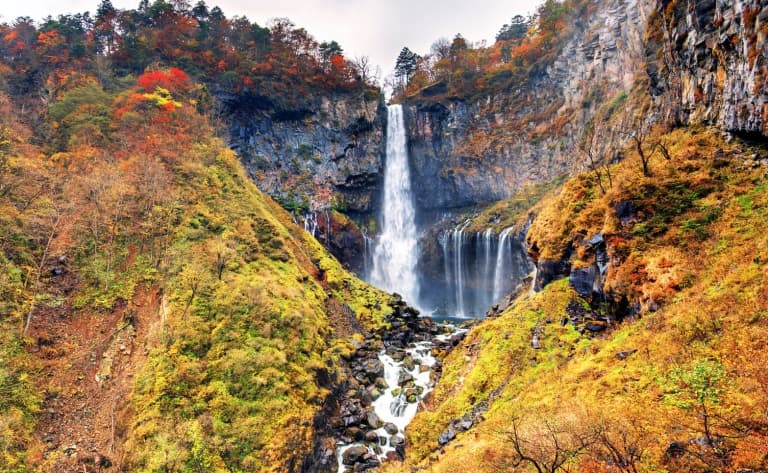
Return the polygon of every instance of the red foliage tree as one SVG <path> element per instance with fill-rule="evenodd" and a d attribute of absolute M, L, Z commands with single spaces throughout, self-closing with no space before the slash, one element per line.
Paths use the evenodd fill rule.
<path fill-rule="evenodd" d="M 176 68 L 172 68 L 167 71 L 152 71 L 142 74 L 138 79 L 138 84 L 147 92 L 154 92 L 158 86 L 173 92 L 179 92 L 183 93 L 188 91 L 191 84 L 188 75 L 180 69 Z"/>

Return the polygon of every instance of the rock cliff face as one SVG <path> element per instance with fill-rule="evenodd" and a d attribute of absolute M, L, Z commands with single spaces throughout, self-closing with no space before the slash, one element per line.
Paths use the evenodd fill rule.
<path fill-rule="evenodd" d="M 729 131 L 768 135 L 768 4 L 759 0 L 706 0 L 691 2 L 676 0 L 661 0 L 651 22 L 651 32 L 648 36 L 648 74 L 651 80 L 651 89 L 658 107 L 670 121 L 696 124 L 701 123 L 712 124 Z"/>
<path fill-rule="evenodd" d="M 534 73 L 504 92 L 469 100 L 453 98 L 435 102 L 425 93 L 408 99 L 407 123 L 415 178 L 425 185 L 417 186 L 417 198 L 420 209 L 443 209 L 502 199 L 528 182 L 545 181 L 584 167 L 584 161 L 575 148 L 599 107 L 624 93 L 651 94 L 654 104 L 654 118 L 672 124 L 712 124 L 733 132 L 768 134 L 768 7 L 758 0 L 728 2 L 715 0 L 691 2 L 683 0 L 611 0 L 593 2 L 595 14 L 577 21 L 569 40 L 545 71 Z"/>
<path fill-rule="evenodd" d="M 459 207 L 501 199 L 520 189 L 525 183 L 546 181 L 579 168 L 583 161 L 573 151 L 585 127 L 592 118 L 598 105 L 632 88 L 638 73 L 643 71 L 645 25 L 653 6 L 641 0 L 610 0 L 602 4 L 596 14 L 577 23 L 570 38 L 558 56 L 546 70 L 531 75 L 507 91 L 468 101 L 455 99 L 437 103 L 424 96 L 408 99 L 407 121 L 415 178 L 427 184 L 417 187 L 417 201 L 422 210 Z"/>
<path fill-rule="evenodd" d="M 266 104 L 244 97 L 223 97 L 230 131 L 231 146 L 239 153 L 247 170 L 260 189 L 266 192 L 289 208 L 317 211 L 335 208 L 354 213 L 371 213 L 377 206 L 377 191 L 380 185 L 384 154 L 384 134 L 386 115 L 381 97 L 340 95 L 320 98 L 314 110 L 275 111 Z"/>

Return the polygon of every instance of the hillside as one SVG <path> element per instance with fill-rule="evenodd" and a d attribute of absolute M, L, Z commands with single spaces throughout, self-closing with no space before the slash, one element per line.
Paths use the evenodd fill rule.
<path fill-rule="evenodd" d="M 178 69 L 145 73 L 115 92 L 102 91 L 93 80 L 62 93 L 62 99 L 51 106 L 49 117 L 60 134 L 64 124 L 78 126 L 61 151 L 51 154 L 30 143 L 34 136 L 17 119 L 7 98 L 3 98 L 2 211 L 3 310 L 2 315 L 2 471 L 71 471 L 113 467 L 137 472 L 187 468 L 265 470 L 295 469 L 314 451 L 314 416 L 330 392 L 341 354 L 348 353 L 350 335 L 379 328 L 389 310 L 384 295 L 348 274 L 274 202 L 260 193 L 246 176 L 233 153 L 225 147 L 195 108 L 200 88 Z M 93 129 L 107 119 L 104 138 L 97 142 Z"/>
<path fill-rule="evenodd" d="M 569 181 L 534 207 L 528 242 L 538 266 L 537 292 L 524 291 L 498 316 L 478 324 L 446 360 L 439 388 L 409 429 L 410 449 L 403 468 L 392 467 L 385 471 L 409 471 L 412 465 L 435 471 L 764 471 L 768 464 L 768 424 L 764 372 L 768 281 L 762 269 L 768 254 L 765 239 L 768 150 L 737 142 L 725 143 L 720 132 L 708 128 L 673 131 L 662 138 L 669 144 L 670 161 L 659 156 L 652 164 L 652 177 L 643 176 L 639 157 L 629 151 L 623 163 L 610 166 L 613 185 L 602 192 L 594 174 L 588 172 Z"/>
<path fill-rule="evenodd" d="M 446 360 L 439 386 L 409 428 L 406 462 L 390 465 L 384 471 L 702 471 L 766 471 L 768 464 L 764 342 L 768 281 L 765 277 L 765 191 L 768 157 L 765 146 L 765 7 L 755 2 L 715 6 L 714 2 L 545 2 L 536 21 L 513 38 L 503 37 L 488 48 L 457 48 L 456 38 L 445 56 L 423 58 L 397 97 L 411 110 L 411 146 L 420 182 L 438 182 L 440 193 L 427 186 L 418 200 L 427 209 L 453 208 L 454 216 L 441 222 L 423 238 L 425 274 L 439 279 L 450 253 L 438 251 L 447 235 L 458 235 L 464 259 L 482 261 L 486 237 L 512 228 L 537 267 L 531 277 L 489 312 L 493 317 L 478 323 Z M 506 194 L 512 197 L 487 206 Z"/>

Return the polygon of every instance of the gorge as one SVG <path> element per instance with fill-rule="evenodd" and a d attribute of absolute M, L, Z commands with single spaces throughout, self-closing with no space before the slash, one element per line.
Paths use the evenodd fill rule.
<path fill-rule="evenodd" d="M 152 0 L 124 10 L 103 0 L 95 13 L 0 20 L 0 473 L 259 472 L 271 473 L 402 472 L 765 473 L 768 469 L 768 140 L 768 5 L 760 0 L 543 0 L 530 17 L 501 15 L 495 41 L 474 43 L 460 34 L 436 41 L 428 51 L 401 50 L 387 100 L 367 62 L 281 17 L 262 25 L 199 2 Z"/>

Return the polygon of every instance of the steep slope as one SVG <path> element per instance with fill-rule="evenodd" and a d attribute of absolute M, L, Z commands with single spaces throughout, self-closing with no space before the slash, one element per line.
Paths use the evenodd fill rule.
<path fill-rule="evenodd" d="M 372 67 L 368 58 L 347 59 L 341 46 L 335 41 L 320 42 L 285 18 L 271 19 L 266 27 L 241 16 L 227 17 L 218 6 L 158 1 L 140 3 L 135 9 L 116 9 L 109 0 L 100 3 L 94 15 L 75 13 L 52 15 L 37 24 L 27 17 L 0 24 L 0 87 L 16 100 L 22 121 L 38 129 L 47 111 L 41 104 L 55 103 L 62 93 L 87 77 L 97 77 L 104 88 L 120 88 L 123 79 L 161 68 L 180 68 L 204 86 L 197 98 L 196 108 L 216 121 L 229 146 L 236 150 L 259 188 L 296 213 L 296 219 L 315 216 L 316 211 L 329 218 L 331 209 L 342 210 L 364 224 L 376 209 L 383 155 L 383 96 L 374 79 Z M 66 145 L 53 127 L 40 130 L 39 143 L 58 151 Z M 323 231 L 346 226 L 344 221 L 333 218 L 316 219 Z M 103 137 L 108 120 L 93 127 L 93 141 Z M 362 235 L 353 228 L 345 236 L 362 248 Z M 338 256 L 347 257 L 346 253 L 326 240 Z M 78 123 L 55 122 L 63 128 L 78 127 Z"/>
<path fill-rule="evenodd" d="M 64 149 L 51 155 L 28 144 L 33 135 L 15 120 L 14 103 L 3 100 L 2 202 L 3 313 L 2 378 L 2 471 L 203 470 L 298 471 L 315 448 L 315 418 L 337 380 L 338 357 L 351 351 L 350 336 L 379 328 L 391 310 L 386 296 L 349 275 L 313 238 L 294 225 L 289 214 L 257 190 L 231 152 L 195 108 L 203 90 L 178 69 L 148 72 L 122 89 L 103 90 L 91 77 L 61 92 L 61 99 L 50 105 L 49 118 Z"/>
<path fill-rule="evenodd" d="M 529 33 L 518 40 L 500 41 L 487 48 L 452 51 L 450 56 L 452 75 L 402 98 L 408 106 L 409 139 L 417 180 L 431 184 L 423 186 L 424 190 L 438 186 L 440 192 L 424 192 L 416 197 L 423 209 L 459 207 L 504 199 L 531 182 L 545 182 L 578 169 L 585 161 L 575 151 L 585 129 L 601 104 L 631 90 L 637 74 L 643 71 L 645 62 L 644 37 L 647 17 L 653 9 L 653 2 L 616 0 L 598 2 L 569 0 L 564 2 L 547 2 L 540 8 L 538 24 L 530 26 Z M 510 50 L 508 59 L 500 55 L 499 50 Z M 472 78 L 470 83 L 458 79 L 463 75 Z M 480 63 L 472 69 L 473 60 Z"/>
<path fill-rule="evenodd" d="M 530 286 L 518 288 L 511 304 L 496 317 L 479 323 L 445 362 L 442 382 L 408 432 L 409 453 L 404 465 L 390 465 L 388 472 L 420 468 L 430 471 L 764 471 L 768 466 L 764 338 L 768 300 L 765 272 L 765 191 L 768 156 L 765 147 L 765 6 L 760 2 L 546 2 L 540 13 L 549 16 L 561 8 L 574 13 L 545 48 L 531 55 L 526 47 L 542 44 L 542 22 L 514 41 L 508 59 L 494 63 L 494 52 L 506 46 L 506 39 L 485 50 L 451 50 L 451 61 L 477 61 L 473 73 L 457 67 L 449 77 L 425 85 L 417 72 L 400 97 L 411 108 L 412 150 L 423 183 L 438 179 L 446 197 L 421 196 L 422 209 L 473 205 L 515 191 L 528 181 L 549 181 L 561 174 L 577 174 L 522 216 L 513 210 L 529 196 L 491 206 L 465 227 L 476 231 L 494 225 L 527 227 L 528 250 L 537 267 Z M 440 59 L 430 72 L 438 74 L 452 62 Z"/>
<path fill-rule="evenodd" d="M 643 177 L 639 157 L 629 152 L 622 163 L 611 166 L 614 185 L 602 194 L 593 173 L 574 178 L 534 209 L 535 216 L 528 237 L 541 270 L 544 258 L 559 259 L 571 277 L 547 283 L 539 293 L 524 292 L 502 315 L 478 324 L 445 362 L 442 380 L 431 401 L 410 427 L 408 457 L 402 471 L 416 464 L 433 471 L 534 471 L 537 465 L 547 471 L 698 471 L 760 471 L 767 466 L 768 424 L 764 375 L 766 315 L 768 311 L 768 281 L 761 268 L 768 255 L 763 234 L 766 230 L 767 150 L 736 142 L 726 144 L 717 130 L 679 130 L 664 136 L 672 160 L 658 159 L 652 166 L 653 177 Z M 587 281 L 582 270 L 597 264 L 604 265 Z"/>

